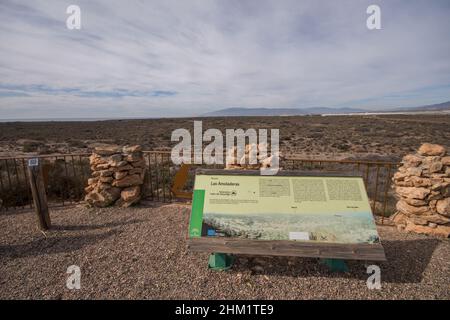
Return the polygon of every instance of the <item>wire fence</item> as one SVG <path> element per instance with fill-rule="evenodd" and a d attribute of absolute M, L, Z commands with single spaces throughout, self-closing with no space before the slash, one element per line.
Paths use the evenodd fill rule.
<path fill-rule="evenodd" d="M 352 173 L 363 177 L 374 214 L 387 217 L 395 211 L 395 199 L 393 190 L 391 186 L 391 179 L 400 163 L 350 160 L 303 159 L 290 156 L 281 160 L 280 166 L 287 170 L 311 170 L 324 172 L 328 171 Z M 84 189 L 91 174 L 89 159 L 90 154 L 58 154 L 60 155 L 38 156 L 42 166 L 48 201 L 50 207 L 62 206 L 77 203 L 83 200 L 85 193 Z M 12 212 L 19 209 L 33 208 L 31 192 L 28 181 L 27 164 L 28 157 L 13 157 L 9 158 L 0 158 L 0 212 Z M 143 188 L 143 198 L 150 201 L 171 202 L 180 200 L 175 197 L 171 190 L 174 178 L 181 166 L 172 163 L 169 151 L 145 151 L 144 156 L 147 163 L 147 168 Z M 192 191 L 194 182 L 195 168 L 223 169 L 224 165 L 191 165 L 185 189 L 186 192 Z"/>
<path fill-rule="evenodd" d="M 363 177 L 364 182 L 373 212 L 376 215 L 387 217 L 395 212 L 396 199 L 392 185 L 392 177 L 401 163 L 389 162 L 368 161 L 348 160 L 322 160 L 318 159 L 314 160 L 291 157 L 284 160 L 282 166 L 284 169 L 293 170 L 310 170 L 328 172 L 326 171 L 349 173 Z"/>
<path fill-rule="evenodd" d="M 89 154 L 59 154 L 48 156 L 33 156 L 33 158 L 38 158 L 41 163 L 48 201 L 50 207 L 63 206 L 79 202 L 84 198 L 84 188 L 90 175 Z M 27 162 L 30 157 L 17 157 L 13 158 L 0 158 L 0 211 L 6 212 L 19 209 L 32 208 L 33 204 L 27 168 Z"/>

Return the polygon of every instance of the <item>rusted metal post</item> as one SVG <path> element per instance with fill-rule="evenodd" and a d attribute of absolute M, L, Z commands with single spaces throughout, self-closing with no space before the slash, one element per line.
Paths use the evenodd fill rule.
<path fill-rule="evenodd" d="M 28 159 L 28 173 L 30 186 L 32 193 L 35 210 L 37 217 L 38 222 L 38 226 L 40 230 L 47 230 L 51 227 L 51 223 L 49 213 L 46 193 L 43 176 L 42 167 L 38 158 Z"/>

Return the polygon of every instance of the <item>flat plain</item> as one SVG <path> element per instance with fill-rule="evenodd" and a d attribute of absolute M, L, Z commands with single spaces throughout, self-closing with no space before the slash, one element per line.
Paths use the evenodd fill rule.
<path fill-rule="evenodd" d="M 141 144 L 145 150 L 169 149 L 177 143 L 170 140 L 172 131 L 182 127 L 193 133 L 193 120 L 203 121 L 203 131 L 209 128 L 218 128 L 224 135 L 226 129 L 273 129 L 280 129 L 280 148 L 284 154 L 294 154 L 314 158 L 349 158 L 379 160 L 398 160 L 404 155 L 415 151 L 424 142 L 435 143 L 450 147 L 450 114 L 418 115 L 393 115 L 323 116 L 248 117 L 188 118 L 177 118 L 67 122 L 8 122 L 0 123 L 0 151 L 2 156 L 36 153 L 45 154 L 79 152 L 88 152 L 97 143 Z"/>

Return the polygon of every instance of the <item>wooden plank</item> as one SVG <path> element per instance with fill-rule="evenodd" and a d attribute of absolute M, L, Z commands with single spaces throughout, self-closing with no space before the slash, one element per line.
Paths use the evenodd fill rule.
<path fill-rule="evenodd" d="M 43 175 L 42 167 L 40 163 L 35 166 L 28 166 L 28 174 L 30 186 L 32 192 L 33 200 L 35 211 L 37 218 L 38 226 L 40 230 L 47 230 L 51 227 L 51 223 L 49 213 L 46 193 Z"/>
<path fill-rule="evenodd" d="M 194 251 L 201 251 L 240 254 L 262 255 L 307 257 L 322 258 L 351 259 L 357 260 L 386 261 L 384 250 L 381 244 L 352 244 L 338 243 L 308 242 L 284 240 L 255 240 L 231 238 L 200 237 L 187 239 L 188 248 Z"/>

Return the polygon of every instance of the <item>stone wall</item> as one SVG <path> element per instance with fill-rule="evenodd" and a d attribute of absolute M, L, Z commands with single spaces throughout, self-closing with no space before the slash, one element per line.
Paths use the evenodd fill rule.
<path fill-rule="evenodd" d="M 247 144 L 245 147 L 245 153 L 239 160 L 237 154 L 237 148 L 238 147 L 234 146 L 227 151 L 226 165 L 225 168 L 229 170 L 234 169 L 250 169 L 257 170 L 261 168 L 267 169 L 273 167 L 275 158 L 276 156 L 280 162 L 281 158 L 281 154 L 279 153 L 272 155 L 269 154 L 268 149 L 266 144 L 261 143 L 259 144 Z M 253 164 L 249 164 L 251 154 L 254 154 L 254 157 L 256 157 L 257 163 Z"/>
<path fill-rule="evenodd" d="M 396 207 L 398 212 L 392 217 L 399 230 L 449 237 L 450 233 L 450 157 L 443 146 L 430 144 L 426 143 L 421 146 L 416 154 L 405 155 L 402 161 L 402 165 L 394 175 L 393 179 L 395 190 L 398 200 Z"/>
<path fill-rule="evenodd" d="M 85 190 L 86 194 L 85 201 L 92 206 L 101 207 L 105 207 L 115 205 L 127 207 L 138 202 L 141 198 L 141 194 L 146 168 L 146 163 L 142 152 L 141 145 L 120 147 L 115 145 L 108 145 L 95 148 L 95 150 L 90 157 L 90 164 L 92 172 L 92 176 L 88 180 L 88 185 Z"/>

